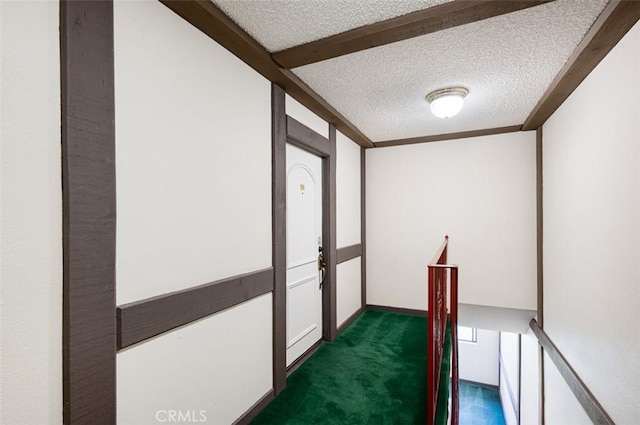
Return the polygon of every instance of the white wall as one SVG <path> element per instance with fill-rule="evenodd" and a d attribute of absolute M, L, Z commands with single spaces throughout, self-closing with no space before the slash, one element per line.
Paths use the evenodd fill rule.
<path fill-rule="evenodd" d="M 337 265 L 337 288 L 336 286 L 337 327 L 341 325 L 361 307 L 361 256 Z"/>
<path fill-rule="evenodd" d="M 329 126 L 327 122 L 293 98 L 287 94 L 285 97 L 285 113 L 313 130 L 324 137 L 329 138 Z"/>
<path fill-rule="evenodd" d="M 637 397 L 640 392 L 640 284 L 640 125 L 640 23 L 631 30 L 543 126 L 544 184 L 544 329 L 616 423 L 621 424 L 636 424 L 640 413 Z M 548 381 L 546 397 L 566 410 L 571 406 L 568 394 Z M 555 417 L 558 411 L 548 408 L 547 423 L 566 423 Z"/>
<path fill-rule="evenodd" d="M 539 425 L 539 363 L 540 351 L 537 339 L 530 329 L 526 334 L 522 334 L 521 339 L 521 389 L 520 412 L 520 425 Z"/>
<path fill-rule="evenodd" d="M 520 364 L 520 353 L 519 334 L 504 332 L 500 332 L 500 356 L 501 360 L 500 373 L 500 395 L 507 425 L 514 425 L 518 423 L 516 419 L 519 413 L 519 394 L 520 378 L 519 374 Z"/>
<path fill-rule="evenodd" d="M 566 382 L 549 357 L 545 353 L 544 357 L 545 383 L 545 425 L 592 425 L 593 423 L 589 418 L 568 386 Z M 631 422 L 615 422 L 618 424 L 633 424 L 637 421 Z"/>
<path fill-rule="evenodd" d="M 498 364 L 499 332 L 489 330 L 477 329 L 477 342 L 473 343 L 462 341 L 459 342 L 459 379 L 495 386 L 498 386 Z"/>
<path fill-rule="evenodd" d="M 139 2 L 117 1 L 115 7 L 115 74 L 117 173 L 117 303 L 121 304 L 271 266 L 271 131 L 270 82 L 159 2 Z"/>
<path fill-rule="evenodd" d="M 336 160 L 336 187 L 337 248 L 361 243 L 361 147 L 338 131 L 337 133 Z"/>
<path fill-rule="evenodd" d="M 0 118 L 1 244 L 0 267 L 1 271 L 0 300 L 0 423 L 13 425 L 58 424 L 62 422 L 62 234 L 61 183 L 59 2 L 1 2 L 0 6 L 0 45 L 1 49 Z"/>
<path fill-rule="evenodd" d="M 367 303 L 426 310 L 427 265 L 440 245 L 445 234 L 450 235 L 450 261 L 460 265 L 460 302 L 464 303 L 526 309 L 536 309 L 535 132 L 522 132 L 450 141 L 367 150 L 366 186 L 367 212 Z"/>
<path fill-rule="evenodd" d="M 502 363 L 501 373 L 506 374 L 515 398 L 515 404 L 518 404 L 519 372 L 520 355 L 519 340 L 519 334 L 504 332 L 500 332 L 500 352 Z"/>
<path fill-rule="evenodd" d="M 118 222 L 117 237 L 117 299 L 120 304 L 271 266 L 271 131 L 270 82 L 160 3 L 118 1 L 115 5 L 115 55 Z M 124 424 L 157 423 L 156 410 L 206 410 L 206 424 L 230 423 L 247 410 L 272 387 L 272 316 L 271 295 L 266 295 L 120 352 L 117 357 L 118 420 Z"/>
<path fill-rule="evenodd" d="M 156 416 L 164 417 L 163 410 L 170 410 L 204 412 L 206 419 L 199 422 L 207 424 L 230 424 L 272 388 L 272 294 L 266 294 L 230 309 L 168 333 L 142 344 L 118 353 L 118 425 L 141 425 L 158 423 Z"/>
<path fill-rule="evenodd" d="M 500 397 L 507 425 L 514 425 L 518 423 L 517 418 L 520 410 L 519 403 L 520 375 L 520 350 L 519 335 L 509 332 L 500 332 Z"/>
<path fill-rule="evenodd" d="M 517 425 L 517 415 L 512 403 L 510 396 L 506 388 L 506 379 L 505 375 L 501 374 L 500 377 L 500 390 L 499 395 L 503 410 L 506 425 Z"/>
<path fill-rule="evenodd" d="M 361 147 L 337 130 L 336 139 L 336 218 L 337 248 L 340 248 L 361 243 L 361 161 L 360 157 Z M 361 257 L 337 265 L 336 289 L 337 293 L 337 325 L 339 326 L 361 307 Z"/>

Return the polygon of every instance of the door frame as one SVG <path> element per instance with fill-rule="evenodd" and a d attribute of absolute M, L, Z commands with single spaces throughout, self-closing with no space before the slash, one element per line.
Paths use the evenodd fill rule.
<path fill-rule="evenodd" d="M 323 179 L 322 184 L 323 191 L 322 214 L 324 256 L 327 266 L 322 300 L 323 318 L 323 341 L 332 341 L 336 338 L 337 332 L 336 297 L 336 259 L 337 255 L 336 242 L 336 127 L 329 123 L 329 139 L 323 136 L 286 114 L 285 105 L 285 90 L 272 82 L 272 204 L 274 288 L 273 295 L 273 383 L 275 396 L 285 388 L 287 371 L 286 362 L 286 142 L 322 158 Z"/>

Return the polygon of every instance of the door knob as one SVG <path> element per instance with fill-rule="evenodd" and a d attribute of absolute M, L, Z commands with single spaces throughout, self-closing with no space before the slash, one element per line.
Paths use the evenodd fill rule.
<path fill-rule="evenodd" d="M 318 264 L 318 270 L 319 270 L 321 274 L 320 278 L 319 289 L 323 290 L 323 283 L 325 279 L 326 275 L 326 263 L 325 263 L 323 254 L 322 247 L 319 247 Z"/>

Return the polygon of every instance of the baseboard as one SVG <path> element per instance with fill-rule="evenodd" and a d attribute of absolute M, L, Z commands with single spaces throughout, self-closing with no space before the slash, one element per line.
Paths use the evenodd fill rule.
<path fill-rule="evenodd" d="M 359 309 L 355 311 L 352 315 L 341 324 L 337 331 L 337 336 L 338 336 L 347 328 L 363 313 L 364 309 L 364 308 L 360 307 Z"/>
<path fill-rule="evenodd" d="M 233 422 L 233 425 L 247 425 L 268 405 L 275 397 L 273 388 L 271 389 L 243 414 L 237 420 Z"/>
<path fill-rule="evenodd" d="M 381 311 L 397 313 L 410 315 L 423 317 L 427 317 L 427 311 L 425 310 L 410 309 L 397 307 L 374 305 L 367 304 L 366 309 L 377 311 Z"/>
<path fill-rule="evenodd" d="M 476 386 L 492 390 L 499 391 L 499 387 L 496 385 L 492 385 L 484 383 L 477 382 L 469 380 L 459 379 L 459 382 Z"/>

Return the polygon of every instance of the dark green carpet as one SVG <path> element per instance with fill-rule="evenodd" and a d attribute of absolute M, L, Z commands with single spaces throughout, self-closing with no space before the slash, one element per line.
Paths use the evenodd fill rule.
<path fill-rule="evenodd" d="M 332 343 L 326 343 L 296 371 L 289 378 L 285 390 L 262 411 L 251 423 L 255 425 L 264 424 L 304 424 L 426 424 L 426 344 L 427 318 L 367 310 Z"/>

